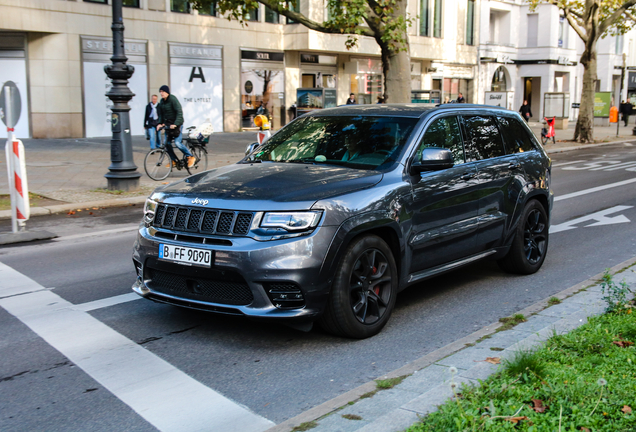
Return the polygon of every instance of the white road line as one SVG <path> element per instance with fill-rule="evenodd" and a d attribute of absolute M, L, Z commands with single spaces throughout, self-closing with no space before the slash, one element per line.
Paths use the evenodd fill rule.
<path fill-rule="evenodd" d="M 578 160 L 574 161 L 561 163 L 553 164 L 552 165 L 553 168 L 558 167 L 574 164 L 584 162 L 586 162 L 586 160 Z"/>
<path fill-rule="evenodd" d="M 568 194 L 555 197 L 554 200 L 555 202 L 577 197 L 604 190 L 629 184 L 636 183 L 636 177 L 631 179 L 622 181 L 592 188 L 583 190 L 576 192 Z"/>
<path fill-rule="evenodd" d="M 75 239 L 97 236 L 103 235 L 114 234 L 122 233 L 136 230 L 139 228 L 139 224 L 131 224 L 119 228 L 107 230 L 97 231 L 92 231 L 87 233 L 71 235 L 67 236 L 61 236 L 53 240 L 56 242 Z"/>
<path fill-rule="evenodd" d="M 135 293 L 130 293 L 102 299 L 81 304 L 76 305 L 72 308 L 79 311 L 87 312 L 111 306 L 132 301 L 137 300 L 143 298 Z"/>
<path fill-rule="evenodd" d="M 157 356 L 120 334 L 85 312 L 75 309 L 73 305 L 5 264 L 0 263 L 0 306 L 16 317 L 47 342 L 64 355 L 160 431 L 213 431 L 260 432 L 272 427 L 274 423 L 250 411 L 195 380 Z"/>

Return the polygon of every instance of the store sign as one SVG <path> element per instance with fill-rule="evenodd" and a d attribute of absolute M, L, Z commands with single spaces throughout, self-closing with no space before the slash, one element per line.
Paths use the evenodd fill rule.
<path fill-rule="evenodd" d="M 314 64 L 333 65 L 337 65 L 337 56 L 329 56 L 314 54 L 300 54 L 300 59 L 301 63 L 306 64 Z"/>
<path fill-rule="evenodd" d="M 82 38 L 82 51 L 85 52 L 100 53 L 113 54 L 113 43 L 112 39 L 96 39 Z M 126 53 L 129 54 L 146 55 L 147 53 L 146 43 L 134 42 L 125 42 L 124 48 Z"/>
<path fill-rule="evenodd" d="M 112 123 L 111 113 L 112 101 L 104 95 L 112 88 L 111 81 L 104 71 L 104 66 L 111 63 L 101 62 L 83 62 L 84 86 L 84 96 L 86 137 L 103 137 L 112 135 L 111 127 Z M 130 110 L 131 135 L 144 135 L 143 125 L 147 100 L 147 65 L 136 65 L 134 73 L 128 82 L 128 86 L 135 95 L 129 102 Z"/>
<path fill-rule="evenodd" d="M 222 50 L 220 47 L 216 47 L 201 45 L 201 46 L 170 43 L 169 47 L 171 59 L 172 58 L 207 59 L 222 59 Z"/>
<path fill-rule="evenodd" d="M 244 60 L 269 61 L 276 61 L 280 62 L 284 61 L 284 53 L 280 52 L 251 51 L 241 51 L 241 58 Z"/>
<path fill-rule="evenodd" d="M 505 64 L 512 63 L 512 60 L 511 60 L 509 55 L 499 54 L 498 53 L 496 60 L 497 63 L 501 63 Z"/>
<path fill-rule="evenodd" d="M 222 69 L 215 67 L 178 65 L 172 64 L 170 68 L 170 88 L 173 95 L 177 97 L 183 109 L 184 127 L 195 126 L 208 122 L 212 124 L 215 132 L 223 132 L 223 100 L 222 77 Z"/>

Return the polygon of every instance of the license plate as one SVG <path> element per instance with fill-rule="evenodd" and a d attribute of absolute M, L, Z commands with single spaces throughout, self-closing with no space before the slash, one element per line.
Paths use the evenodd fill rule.
<path fill-rule="evenodd" d="M 213 251 L 165 244 L 159 244 L 159 259 L 167 260 L 189 265 L 193 265 L 211 267 L 213 259 L 214 253 Z"/>

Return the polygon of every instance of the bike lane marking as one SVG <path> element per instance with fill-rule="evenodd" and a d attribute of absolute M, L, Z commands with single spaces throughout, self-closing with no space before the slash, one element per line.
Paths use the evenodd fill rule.
<path fill-rule="evenodd" d="M 581 196 L 600 191 L 612 188 L 626 185 L 636 183 L 636 177 L 631 179 L 622 181 L 614 183 L 604 185 L 575 192 L 555 197 L 554 200 L 555 202 L 565 200 L 576 197 Z"/>
<path fill-rule="evenodd" d="M 225 397 L 194 379 L 151 352 L 140 346 L 46 288 L 8 266 L 0 262 L 0 305 L 136 412 L 160 431 L 213 431 L 260 432 L 272 427 L 274 423 Z"/>

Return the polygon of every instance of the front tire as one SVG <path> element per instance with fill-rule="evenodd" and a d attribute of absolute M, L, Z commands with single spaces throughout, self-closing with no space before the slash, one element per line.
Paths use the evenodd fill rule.
<path fill-rule="evenodd" d="M 168 177 L 172 170 L 172 162 L 167 152 L 163 149 L 159 148 L 160 149 L 154 149 L 147 153 L 144 160 L 144 169 L 147 175 L 152 179 L 156 181 L 162 180 Z"/>
<path fill-rule="evenodd" d="M 515 231 L 515 235 L 510 249 L 508 253 L 502 260 L 498 261 L 499 266 L 504 270 L 508 272 L 527 275 L 537 272 L 543 264 L 547 253 L 549 236 L 549 229 L 547 213 L 543 206 L 536 200 L 529 201 L 524 209 Z"/>
<path fill-rule="evenodd" d="M 380 332 L 388 321 L 395 304 L 398 284 L 397 267 L 391 249 L 380 237 L 373 235 L 367 235 L 355 239 L 347 249 L 339 264 L 330 295 L 327 307 L 320 321 L 323 328 L 329 332 L 341 336 L 360 339 L 367 338 Z"/>
<path fill-rule="evenodd" d="M 542 135 L 541 138 L 541 142 L 544 147 L 546 145 L 548 141 L 548 137 L 544 135 Z"/>

